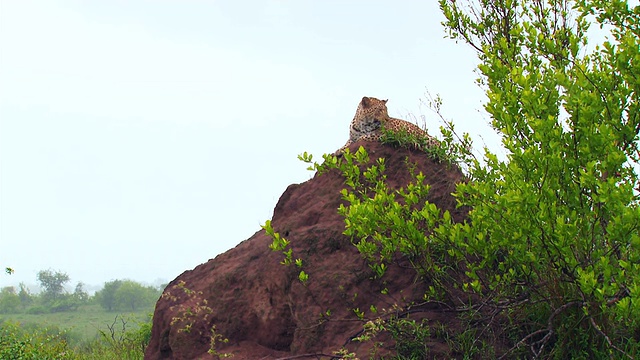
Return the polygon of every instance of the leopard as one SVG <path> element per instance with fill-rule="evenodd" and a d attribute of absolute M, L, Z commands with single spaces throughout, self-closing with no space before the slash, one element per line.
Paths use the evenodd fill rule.
<path fill-rule="evenodd" d="M 388 110 L 386 104 L 389 99 L 383 100 L 364 96 L 360 102 L 355 115 L 350 125 L 350 136 L 346 144 L 333 154 L 340 155 L 352 144 L 358 141 L 369 141 L 380 142 L 382 139 L 382 129 L 390 130 L 394 132 L 405 132 L 410 135 L 425 139 L 428 146 L 436 146 L 440 143 L 420 127 L 410 122 L 400 119 L 389 117 Z"/>

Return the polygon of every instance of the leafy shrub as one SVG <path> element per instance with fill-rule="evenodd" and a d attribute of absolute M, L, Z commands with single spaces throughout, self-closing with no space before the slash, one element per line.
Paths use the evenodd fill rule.
<path fill-rule="evenodd" d="M 79 359 L 69 346 L 65 338 L 65 333 L 56 329 L 40 328 L 40 327 L 28 329 L 15 322 L 5 322 L 0 325 L 0 359 L 7 360 L 56 360 Z"/>

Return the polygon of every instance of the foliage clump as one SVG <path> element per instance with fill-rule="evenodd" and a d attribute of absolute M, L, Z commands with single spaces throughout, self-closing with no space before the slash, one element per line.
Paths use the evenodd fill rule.
<path fill-rule="evenodd" d="M 58 359 L 62 360 L 73 359 L 78 359 L 73 354 L 64 333 L 56 329 L 39 328 L 30 330 L 23 327 L 18 323 L 10 322 L 0 323 L 0 359 L 13 360 L 29 360 Z"/>
<path fill-rule="evenodd" d="M 32 294 L 24 283 L 19 284 L 19 289 L 9 286 L 0 289 L 0 314 L 6 314 L 0 320 L 0 359 L 142 359 L 151 335 L 151 317 L 146 322 L 138 319 L 140 310 L 151 308 L 160 295 L 160 291 L 156 288 L 128 280 L 117 280 L 105 283 L 104 288 L 91 297 L 85 290 L 83 283 L 79 282 L 72 293 L 67 292 L 64 285 L 69 281 L 68 275 L 60 271 L 45 270 L 38 272 L 38 279 L 43 289 L 42 293 Z M 108 318 L 113 314 L 107 313 L 114 310 L 122 310 L 131 313 L 127 315 L 116 314 L 111 322 Z M 104 319 L 106 314 L 107 319 L 101 325 L 99 319 Z M 60 328 L 56 326 L 41 324 L 58 324 Z M 102 305 L 103 311 L 98 304 Z"/>
<path fill-rule="evenodd" d="M 152 286 L 145 286 L 137 282 L 130 280 L 112 280 L 104 284 L 103 288 L 95 294 L 94 298 L 105 310 L 110 311 L 120 310 L 121 311 L 137 311 L 141 309 L 152 307 L 160 296 L 158 289 Z"/>
<path fill-rule="evenodd" d="M 92 339 L 78 340 L 72 332 L 53 326 L 45 326 L 38 324 L 23 324 L 11 321 L 0 322 L 0 359 L 7 360 L 78 360 L 82 359 L 109 360 L 115 359 L 132 360 L 138 360 L 144 358 L 144 351 L 149 342 L 151 334 L 151 319 L 145 322 L 135 322 L 132 327 L 130 320 L 117 315 L 111 324 L 107 324 L 107 331 L 101 330 L 99 336 Z"/>
<path fill-rule="evenodd" d="M 447 19 L 444 24 L 451 37 L 463 40 L 476 49 L 481 62 L 479 83 L 485 88 L 487 96 L 486 111 L 491 115 L 492 125 L 501 135 L 508 159 L 501 160 L 486 149 L 483 163 L 474 160 L 470 164 L 471 182 L 459 186 L 457 193 L 460 203 L 473 207 L 468 223 L 452 229 L 455 256 L 469 263 L 468 278 L 473 289 L 509 310 L 509 314 L 527 329 L 513 349 L 528 346 L 534 356 L 551 358 L 637 356 L 640 307 L 640 221 L 638 169 L 640 154 L 638 146 L 640 93 L 640 7 L 630 8 L 626 1 L 501 1 L 492 6 L 483 1 L 462 5 L 452 1 L 441 0 L 440 5 Z M 609 38 L 589 52 L 586 34 L 593 23 L 607 28 Z"/>

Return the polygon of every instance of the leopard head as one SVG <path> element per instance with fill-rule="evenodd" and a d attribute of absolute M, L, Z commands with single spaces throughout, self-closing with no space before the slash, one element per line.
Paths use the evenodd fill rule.
<path fill-rule="evenodd" d="M 386 106 L 387 100 L 381 100 L 371 97 L 363 97 L 358 107 L 351 126 L 351 132 L 358 134 L 370 133 L 380 128 L 382 122 L 389 118 L 388 111 Z"/>

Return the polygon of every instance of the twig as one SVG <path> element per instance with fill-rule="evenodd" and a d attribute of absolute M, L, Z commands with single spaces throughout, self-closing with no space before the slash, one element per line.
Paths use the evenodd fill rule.
<path fill-rule="evenodd" d="M 603 336 L 609 345 L 609 346 L 623 354 L 630 359 L 633 359 L 633 357 L 615 345 L 614 345 L 610 339 L 600 328 L 595 322 L 593 318 L 591 316 L 590 321 L 595 330 L 602 336 Z M 611 358 L 613 358 L 612 356 L 611 354 Z"/>
<path fill-rule="evenodd" d="M 546 333 L 544 337 L 541 340 L 533 342 L 531 345 L 531 350 L 537 357 L 543 349 L 549 339 L 555 332 L 553 328 L 553 319 L 559 314 L 568 308 L 574 306 L 581 306 L 585 303 L 582 301 L 573 301 L 565 304 L 556 309 L 549 317 L 547 321 L 547 328 L 538 330 L 526 336 L 499 358 L 499 360 L 504 358 L 517 348 L 523 345 L 526 341 L 535 336 L 541 334 Z M 533 346 L 537 344 L 541 344 L 537 352 Z"/>

